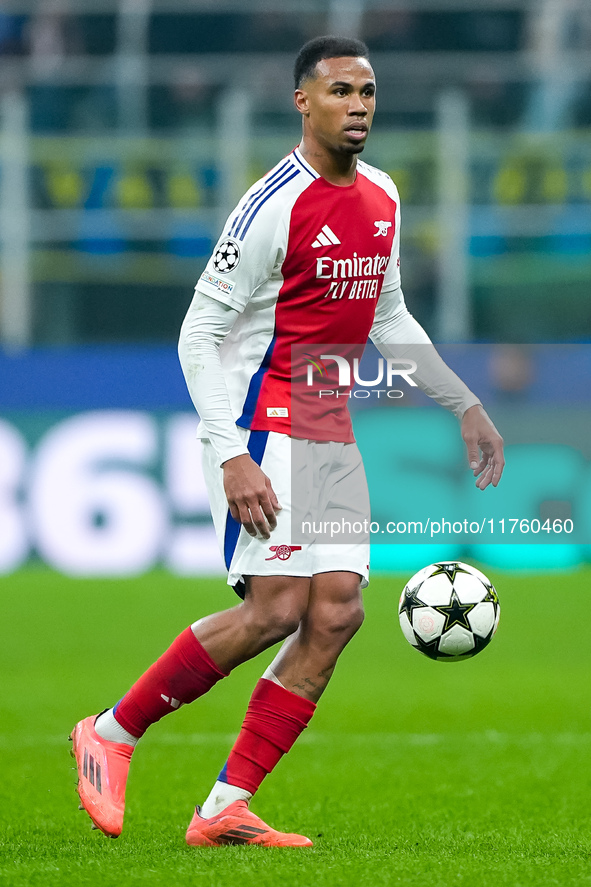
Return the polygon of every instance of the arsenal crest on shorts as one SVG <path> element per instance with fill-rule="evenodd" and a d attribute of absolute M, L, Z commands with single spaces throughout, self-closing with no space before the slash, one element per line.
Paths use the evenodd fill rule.
<path fill-rule="evenodd" d="M 266 561 L 277 559 L 284 560 L 288 560 L 293 552 L 302 550 L 302 546 L 288 545 L 281 545 L 277 546 L 270 546 L 270 551 L 275 552 L 273 556 L 265 559 Z"/>

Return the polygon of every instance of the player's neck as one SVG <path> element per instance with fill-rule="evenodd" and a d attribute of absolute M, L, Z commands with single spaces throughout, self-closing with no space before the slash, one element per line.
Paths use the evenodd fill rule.
<path fill-rule="evenodd" d="M 299 151 L 308 164 L 322 177 L 332 184 L 339 186 L 347 186 L 353 184 L 356 178 L 357 170 L 357 156 L 332 153 L 317 143 L 311 143 L 304 137 L 299 146 Z"/>

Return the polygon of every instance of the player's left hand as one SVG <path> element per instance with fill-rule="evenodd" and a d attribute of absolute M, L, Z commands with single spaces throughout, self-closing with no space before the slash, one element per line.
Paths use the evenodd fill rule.
<path fill-rule="evenodd" d="M 476 479 L 476 486 L 483 491 L 490 483 L 496 488 L 501 477 L 505 462 L 503 452 L 503 440 L 490 418 L 482 406 L 478 404 L 469 408 L 464 414 L 461 425 L 461 434 L 467 448 L 468 462 Z"/>

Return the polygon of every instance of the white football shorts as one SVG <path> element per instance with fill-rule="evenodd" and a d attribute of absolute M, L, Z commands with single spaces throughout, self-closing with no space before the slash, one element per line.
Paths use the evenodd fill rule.
<path fill-rule="evenodd" d="M 282 509 L 277 515 L 277 525 L 269 539 L 251 536 L 230 514 L 223 486 L 223 470 L 213 447 L 208 440 L 203 440 L 203 468 L 216 535 L 228 570 L 228 582 L 240 596 L 244 597 L 244 576 L 268 576 L 277 575 L 311 577 L 317 573 L 343 571 L 359 573 L 364 588 L 368 583 L 369 565 L 369 498 L 362 460 L 356 444 L 295 439 L 281 433 L 240 429 L 252 457 L 270 479 Z"/>

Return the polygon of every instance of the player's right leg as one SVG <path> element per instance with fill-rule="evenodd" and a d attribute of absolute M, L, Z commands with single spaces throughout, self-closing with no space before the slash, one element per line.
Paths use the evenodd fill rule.
<path fill-rule="evenodd" d="M 117 837 L 122 829 L 125 799 L 125 789 L 131 757 L 137 742 L 151 724 L 207 692 L 226 673 L 215 664 L 189 627 L 173 643 L 169 648 L 139 679 L 114 708 L 97 716 L 88 717 L 78 723 L 71 734 L 72 753 L 76 760 L 78 773 L 78 790 L 82 808 L 88 812 L 95 826 L 111 837 Z"/>
<path fill-rule="evenodd" d="M 230 576 L 240 577 L 251 572 L 258 575 L 259 569 L 274 576 L 267 593 L 258 594 L 255 601 L 249 594 L 238 607 L 206 617 L 181 634 L 157 662 L 149 668 L 116 706 L 100 716 L 80 722 L 71 737 L 78 735 L 74 750 L 78 766 L 80 796 L 82 804 L 99 828 L 112 835 L 121 831 L 125 793 L 125 779 L 134 745 L 152 723 L 205 693 L 235 666 L 255 656 L 276 642 L 284 639 L 296 630 L 308 604 L 311 572 L 303 565 L 292 572 L 290 564 L 262 539 L 253 540 L 230 516 L 223 486 L 223 475 L 211 446 L 204 446 L 204 472 L 220 547 L 226 558 Z M 270 469 L 274 469 L 274 484 L 287 501 L 289 494 L 290 440 L 284 436 L 253 433 L 248 439 L 259 462 L 266 455 Z M 101 779 L 100 793 L 90 779 L 91 772 L 83 762 L 98 751 L 93 743 L 103 744 L 101 775 L 115 744 L 131 748 L 127 760 L 117 759 L 121 770 L 116 784 Z M 289 509 L 285 508 L 281 518 L 286 535 L 289 530 Z M 291 554 L 289 546 L 279 545 L 279 549 L 286 549 Z M 98 812 L 106 808 L 109 812 L 103 815 Z M 90 738 L 79 742 L 81 736 Z"/>
<path fill-rule="evenodd" d="M 79 794 L 82 808 L 88 812 L 95 826 L 111 837 L 117 837 L 122 829 L 127 775 L 135 744 L 151 725 L 170 713 L 202 696 L 234 667 L 251 658 L 294 632 L 307 605 L 310 581 L 305 578 L 277 577 L 267 595 L 249 596 L 235 608 L 205 617 L 181 633 L 165 653 L 147 670 L 114 707 L 98 716 L 89 717 L 78 723 L 71 734 L 73 755 L 77 762 Z"/>
<path fill-rule="evenodd" d="M 96 716 L 91 716 L 77 723 L 70 736 L 72 743 L 71 754 L 76 759 L 78 772 L 78 782 L 77 789 L 80 799 L 80 808 L 87 811 L 93 823 L 93 827 L 114 838 L 118 837 L 122 830 L 125 801 L 125 789 L 131 756 L 134 748 L 133 744 L 106 741 L 95 732 Z"/>

